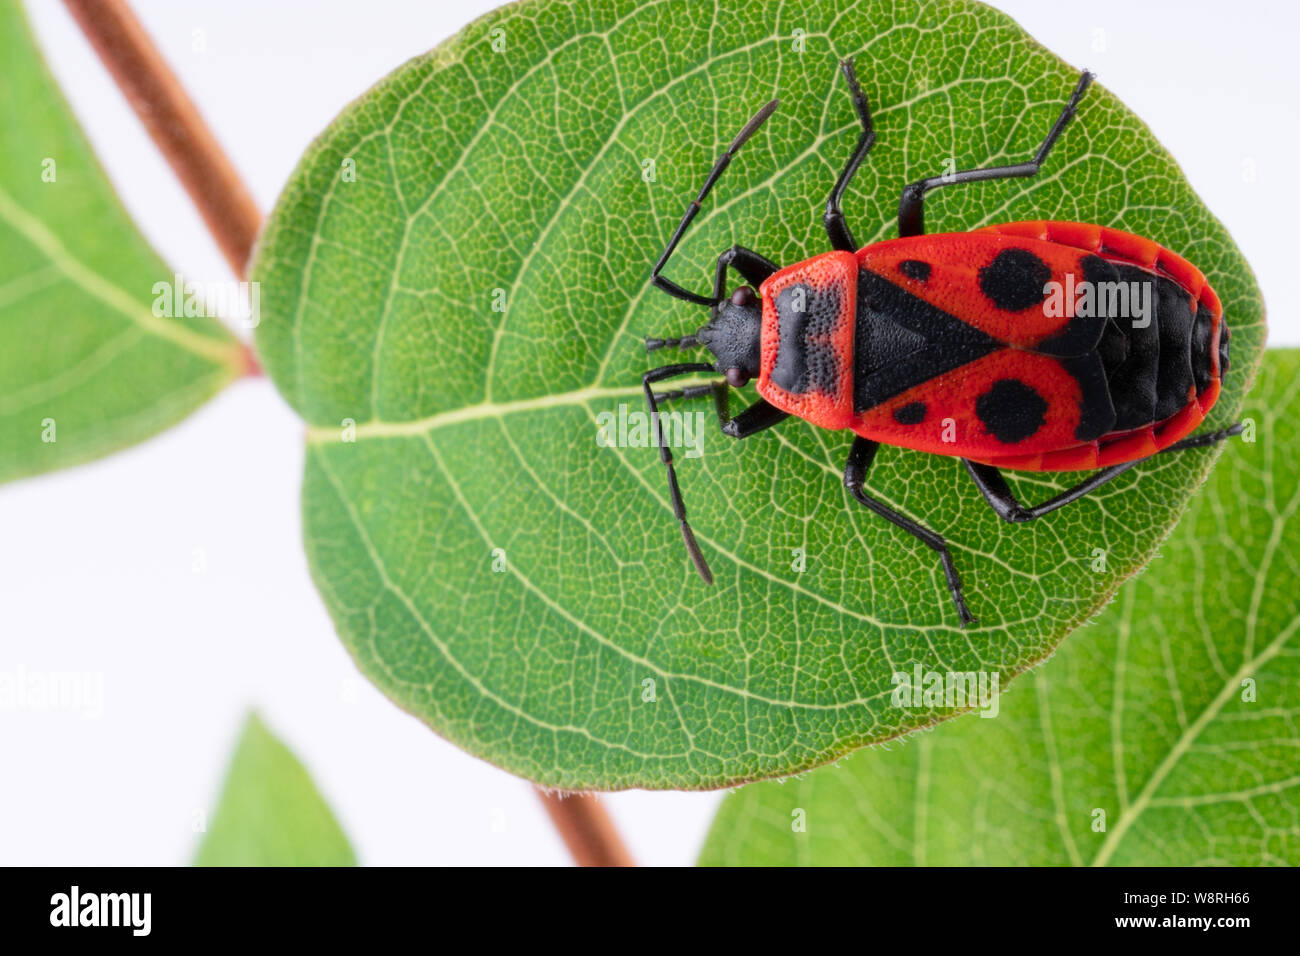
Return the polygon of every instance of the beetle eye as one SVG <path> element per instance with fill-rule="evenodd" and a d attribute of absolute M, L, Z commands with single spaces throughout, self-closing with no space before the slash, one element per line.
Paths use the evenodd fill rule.
<path fill-rule="evenodd" d="M 725 374 L 725 378 L 728 384 L 734 388 L 740 388 L 745 386 L 749 381 L 749 376 L 741 369 L 737 367 L 733 367 L 726 370 Z"/>
<path fill-rule="evenodd" d="M 736 306 L 742 307 L 750 305 L 755 301 L 755 292 L 751 287 L 743 285 L 734 290 L 731 296 L 731 303 Z"/>

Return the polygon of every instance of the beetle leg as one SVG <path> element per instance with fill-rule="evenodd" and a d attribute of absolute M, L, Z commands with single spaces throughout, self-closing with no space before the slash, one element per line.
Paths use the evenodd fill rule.
<path fill-rule="evenodd" d="M 728 387 L 724 381 L 713 384 L 696 386 L 653 393 L 656 405 L 672 400 L 698 398 L 708 394 L 714 395 L 720 429 L 724 435 L 738 439 L 747 438 L 779 423 L 789 417 L 791 413 L 780 410 L 761 398 L 735 416 L 730 416 L 728 405 Z"/>
<path fill-rule="evenodd" d="M 678 397 L 695 397 L 716 386 L 695 386 L 657 394 L 652 387 L 653 383 L 692 373 L 715 371 L 713 366 L 706 363 L 681 363 L 649 370 L 642 377 L 644 394 L 652 416 L 653 437 L 667 472 L 671 505 L 679 526 L 689 555 L 701 578 L 708 584 L 713 584 L 713 575 L 689 525 L 671 451 L 662 438 L 659 404 L 663 400 Z M 715 392 L 720 423 L 724 433 L 741 438 L 771 426 L 788 416 L 761 399 L 731 420 L 727 418 L 726 389 L 722 387 Z"/>
<path fill-rule="evenodd" d="M 773 426 L 788 418 L 790 413 L 780 410 L 765 400 L 760 399 L 733 417 L 728 416 L 727 397 L 729 392 L 724 388 L 716 393 L 719 424 L 724 435 L 739 439 L 746 438 Z"/>
<path fill-rule="evenodd" d="M 949 589 L 963 626 L 977 622 L 971 614 L 962 595 L 962 584 L 944 538 L 937 533 L 908 518 L 863 491 L 866 474 L 880 443 L 860 437 L 855 437 L 845 468 L 844 485 L 858 502 L 893 524 L 911 534 L 938 553 Z"/>
<path fill-rule="evenodd" d="M 1008 178 L 1033 176 L 1037 173 L 1062 132 L 1075 113 L 1084 92 L 1093 79 L 1093 74 L 1085 70 L 1081 75 L 1072 95 L 1031 161 L 1018 164 L 953 172 L 920 180 L 905 187 L 900 200 L 899 215 L 899 237 L 917 236 L 924 233 L 923 201 L 926 193 L 937 187 L 951 184 Z"/>
<path fill-rule="evenodd" d="M 1085 496 L 1136 465 L 1141 459 L 1103 468 L 1087 479 L 1067 489 L 1039 505 L 1026 507 L 1017 500 L 999 469 L 993 466 L 977 463 L 963 458 L 967 470 L 990 506 L 1003 520 L 1014 523 L 1023 523 L 1043 516 Z"/>
<path fill-rule="evenodd" d="M 999 516 L 1008 522 L 1021 523 L 1041 517 L 1081 498 L 1148 458 L 1114 465 L 1100 470 L 1088 478 L 1038 505 L 1026 507 L 1017 500 L 999 469 L 993 466 L 962 459 L 968 471 L 988 503 Z M 1243 425 L 1238 423 L 1226 429 L 1185 439 L 1157 453 L 1161 454 L 1211 445 L 1241 432 Z"/>
<path fill-rule="evenodd" d="M 842 199 L 850 181 L 876 140 L 868 103 L 856 77 L 852 60 L 843 60 L 840 68 L 848 83 L 855 110 L 862 127 L 857 145 L 839 176 L 828 199 L 824 216 L 824 226 L 834 250 L 855 252 L 857 247 L 842 210 Z"/>
<path fill-rule="evenodd" d="M 1198 447 L 1205 447 L 1239 434 L 1243 431 L 1244 425 L 1241 421 L 1226 429 L 1214 432 L 1186 438 L 1161 451 L 1159 455 L 1169 451 L 1175 451 Z"/>

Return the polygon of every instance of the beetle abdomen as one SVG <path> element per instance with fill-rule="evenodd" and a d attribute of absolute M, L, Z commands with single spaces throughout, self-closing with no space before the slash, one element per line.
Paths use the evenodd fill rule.
<path fill-rule="evenodd" d="M 1198 269 L 1152 241 L 1097 225 L 1053 222 L 1011 223 L 974 232 L 920 236 L 878 243 L 861 250 L 854 361 L 855 431 L 867 438 L 929 452 L 965 457 L 1005 467 L 1041 470 L 1085 469 L 1147 456 L 1180 439 L 1197 426 L 1217 398 L 1228 338 L 1218 300 Z"/>
<path fill-rule="evenodd" d="M 1103 226 L 1059 221 L 1030 221 L 991 226 L 979 231 L 1044 240 L 1091 253 L 1080 261 L 1084 277 L 1095 289 L 1140 290 L 1139 297 L 1149 297 L 1149 315 L 1143 316 L 1130 300 L 1127 319 L 1110 320 L 1099 347 L 1116 419 L 1107 433 L 1078 448 L 1062 450 L 1027 460 L 1003 460 L 1002 466 L 1062 470 L 1102 467 L 1148 456 L 1174 444 L 1197 428 L 1216 402 L 1229 365 L 1228 344 L 1230 336 L 1219 298 L 1201 272 L 1180 255 L 1147 238 Z M 1105 306 L 1115 312 L 1114 301 Z"/>

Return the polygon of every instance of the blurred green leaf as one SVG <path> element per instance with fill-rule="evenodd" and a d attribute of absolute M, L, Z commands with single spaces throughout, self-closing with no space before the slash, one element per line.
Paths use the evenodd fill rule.
<path fill-rule="evenodd" d="M 356 866 L 355 854 L 334 815 L 307 772 L 291 751 L 268 730 L 256 714 L 250 714 L 242 731 L 215 812 L 193 863 L 198 866 Z"/>
<path fill-rule="evenodd" d="M 249 368 L 244 347 L 218 322 L 210 318 L 159 318 L 153 312 L 155 282 L 174 283 L 174 274 L 147 245 L 125 212 L 38 54 L 18 0 L 0 0 L 0 115 L 0 307 L 0 482 L 85 462 L 143 440 L 172 425 Z"/>

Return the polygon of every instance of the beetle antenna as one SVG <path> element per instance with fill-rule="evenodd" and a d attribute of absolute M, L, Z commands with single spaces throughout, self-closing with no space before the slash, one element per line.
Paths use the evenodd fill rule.
<path fill-rule="evenodd" d="M 740 148 L 774 112 L 779 104 L 779 100 L 773 99 L 766 104 L 748 121 L 713 167 L 695 199 L 690 203 L 664 251 L 659 258 L 652 272 L 652 282 L 658 288 L 677 299 L 711 307 L 720 300 L 691 292 L 661 274 L 668 261 L 675 251 L 686 230 L 699 211 L 702 203 Z"/>
<path fill-rule="evenodd" d="M 682 349 L 697 347 L 699 343 L 695 334 L 691 334 L 678 338 L 645 338 L 645 346 L 648 352 L 667 347 Z"/>
<path fill-rule="evenodd" d="M 670 496 L 674 514 L 679 523 L 687 551 L 696 569 L 706 584 L 713 584 L 712 573 L 687 520 L 684 502 L 680 489 L 671 452 L 662 438 L 662 430 L 656 397 L 652 388 L 652 383 L 694 372 L 713 372 L 713 366 L 706 363 L 682 363 L 653 369 L 643 374 L 643 388 L 650 411 L 654 441 L 659 448 L 661 458 L 667 470 Z"/>

